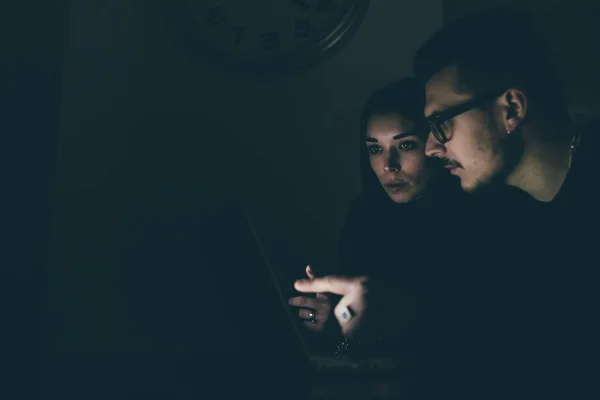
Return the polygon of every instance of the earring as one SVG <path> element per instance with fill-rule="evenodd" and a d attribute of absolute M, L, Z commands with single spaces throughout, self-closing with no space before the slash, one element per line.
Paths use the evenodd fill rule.
<path fill-rule="evenodd" d="M 506 133 L 509 137 L 511 135 L 513 131 L 509 130 L 506 130 Z"/>

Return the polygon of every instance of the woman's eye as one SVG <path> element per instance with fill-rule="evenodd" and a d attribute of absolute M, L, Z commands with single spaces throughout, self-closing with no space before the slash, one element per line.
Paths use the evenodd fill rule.
<path fill-rule="evenodd" d="M 381 152 L 382 150 L 383 149 L 379 146 L 375 145 L 370 145 L 372 146 L 368 146 L 368 153 L 371 155 L 375 155 Z"/>
<path fill-rule="evenodd" d="M 400 143 L 398 147 L 402 150 L 412 150 L 418 147 L 418 143 L 414 141 L 405 141 L 401 143 Z"/>

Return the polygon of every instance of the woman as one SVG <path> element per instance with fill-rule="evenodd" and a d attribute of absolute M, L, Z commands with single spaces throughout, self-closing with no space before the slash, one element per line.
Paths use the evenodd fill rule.
<path fill-rule="evenodd" d="M 424 89 L 413 77 L 390 84 L 375 92 L 365 104 L 361 117 L 361 142 L 360 163 L 363 191 L 355 200 L 349 209 L 341 236 L 340 247 L 340 260 L 343 273 L 347 275 L 368 274 L 373 277 L 382 274 L 399 273 L 399 269 L 388 267 L 390 262 L 396 264 L 399 258 L 396 248 L 401 244 L 405 249 L 401 258 L 403 263 L 420 258 L 420 254 L 414 252 L 415 246 L 424 241 L 427 227 L 423 220 L 442 195 L 448 200 L 462 193 L 457 181 L 443 170 L 438 160 L 426 156 L 424 150 L 429 131 L 423 115 L 424 103 Z M 407 247 L 414 249 L 406 255 Z"/>
<path fill-rule="evenodd" d="M 424 104 L 424 89 L 413 77 L 389 84 L 376 92 L 367 100 L 362 112 L 360 126 L 360 165 L 363 190 L 352 204 L 347 214 L 339 245 L 341 270 L 344 275 L 355 276 L 368 275 L 372 281 L 391 290 L 406 289 L 411 291 L 418 290 L 418 276 L 428 238 L 429 225 L 426 220 L 433 216 L 441 198 L 445 204 L 463 195 L 458 182 L 443 170 L 436 159 L 428 158 L 424 153 L 428 130 L 423 114 Z M 301 296 L 290 299 L 290 304 L 301 308 L 299 314 L 308 328 L 314 331 L 322 331 L 330 319 L 332 306 L 331 295 L 318 294 L 314 297 Z M 373 334 L 365 336 L 376 336 L 396 328 L 392 324 L 384 326 L 370 324 Z M 310 279 L 315 277 L 308 266 L 306 273 Z M 388 307 L 377 308 L 384 312 Z"/>

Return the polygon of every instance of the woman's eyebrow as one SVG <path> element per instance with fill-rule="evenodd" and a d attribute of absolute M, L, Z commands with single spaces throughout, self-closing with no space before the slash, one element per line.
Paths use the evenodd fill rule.
<path fill-rule="evenodd" d="M 408 132 L 405 132 L 397 135 L 392 138 L 395 140 L 397 140 L 405 137 L 412 136 L 419 136 L 411 131 Z"/>
<path fill-rule="evenodd" d="M 393 139 L 396 140 L 403 139 L 401 138 L 412 136 L 418 136 L 417 134 L 412 131 L 408 131 L 410 132 L 405 132 L 394 136 Z M 366 137 L 364 142 L 368 142 L 375 143 L 379 141 L 375 138 L 371 137 Z"/>

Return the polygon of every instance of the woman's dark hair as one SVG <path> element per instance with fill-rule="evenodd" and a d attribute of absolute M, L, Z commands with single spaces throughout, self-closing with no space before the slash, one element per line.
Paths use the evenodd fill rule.
<path fill-rule="evenodd" d="M 425 95 L 423 86 L 416 78 L 406 78 L 389 84 L 373 93 L 366 102 L 363 108 L 360 121 L 360 158 L 361 180 L 364 194 L 375 199 L 389 200 L 371 167 L 368 152 L 364 142 L 369 121 L 374 115 L 393 114 L 405 116 L 412 121 L 415 126 L 415 132 L 421 132 L 426 140 L 427 131 L 424 116 Z"/>

